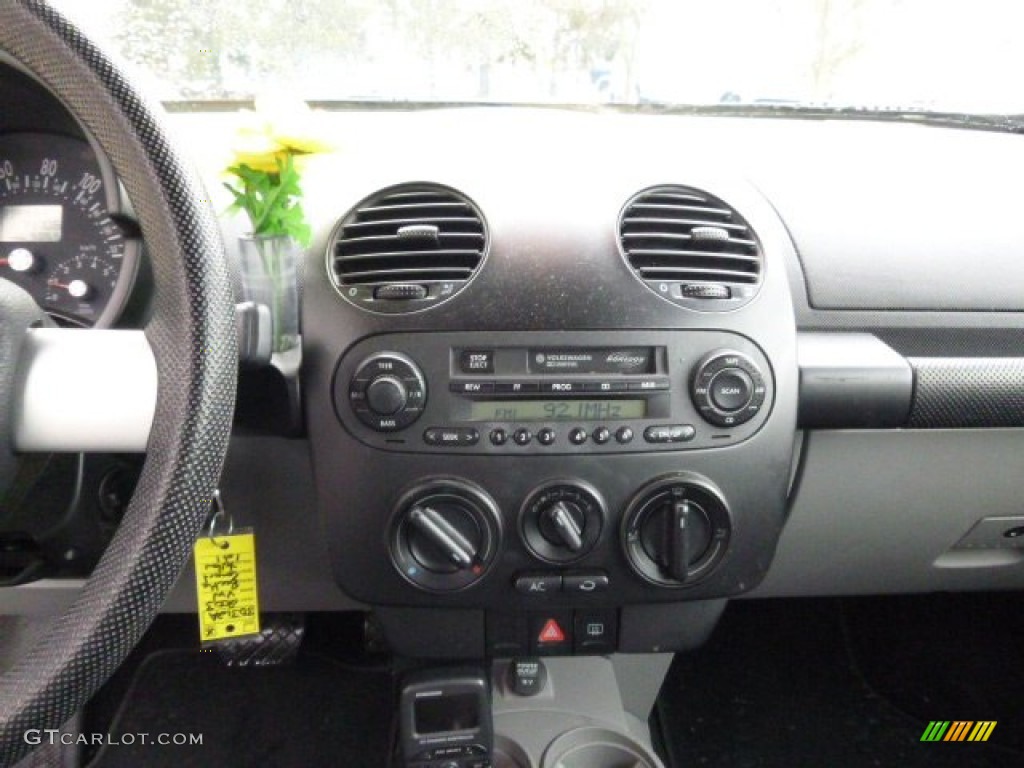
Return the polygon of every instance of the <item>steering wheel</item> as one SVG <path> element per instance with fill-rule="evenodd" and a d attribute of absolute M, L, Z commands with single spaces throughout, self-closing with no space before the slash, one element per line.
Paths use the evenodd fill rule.
<path fill-rule="evenodd" d="M 208 511 L 227 449 L 235 396 L 237 357 L 232 294 L 222 242 L 202 186 L 172 149 L 154 113 L 105 56 L 74 27 L 40 0 L 0 0 L 0 47 L 49 88 L 87 128 L 108 156 L 134 204 L 151 259 L 155 286 L 154 312 L 144 332 L 157 368 L 157 398 L 144 467 L 133 499 L 113 540 L 84 587 L 48 633 L 0 676 L 0 766 L 8 766 L 29 750 L 24 737 L 26 729 L 59 728 L 119 666 L 154 619 L 189 556 Z M 0 294 L 0 452 L 0 495 L 11 457 L 10 392 L 25 372 L 18 369 L 18 343 L 37 316 L 25 304 L 23 295 L 9 283 Z M 86 330 L 67 330 L 68 334 L 98 333 Z"/>

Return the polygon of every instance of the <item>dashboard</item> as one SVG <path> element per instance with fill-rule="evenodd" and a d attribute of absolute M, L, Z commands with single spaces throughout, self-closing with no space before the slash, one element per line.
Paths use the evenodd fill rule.
<path fill-rule="evenodd" d="M 674 650 L 700 642 L 729 598 L 1008 588 L 1024 586 L 1024 552 L 1012 532 L 1024 526 L 1021 479 L 1011 466 L 1024 441 L 1024 277 L 1017 180 L 1024 165 L 1019 136 L 905 124 L 820 120 L 649 116 L 508 108 L 331 113 L 344 149 L 307 179 L 307 204 L 317 236 L 303 258 L 301 366 L 287 372 L 243 371 L 236 436 L 221 489 L 241 522 L 261 530 L 267 610 L 372 609 L 390 643 L 410 656 Z M 0 125 L 0 274 L 27 288 L 58 323 L 137 327 L 149 300 L 143 242 L 108 164 L 61 109 L 20 74 L 4 69 L 0 90 L 27 105 Z M 222 125 L 221 114 L 185 113 L 169 116 L 186 142 Z M 287 432 L 266 426 L 268 411 L 293 408 L 298 417 Z M 168 610 L 191 610 L 187 573 Z M 540 641 L 551 619 L 562 631 Z M 203 165 L 212 190 L 218 168 Z M 238 235 L 224 223 L 230 253 Z"/>
<path fill-rule="evenodd" d="M 778 219 L 751 186 L 687 167 L 604 162 L 601 185 L 575 167 L 576 155 L 515 170 L 504 164 L 447 174 L 443 184 L 419 181 L 388 186 L 360 202 L 323 245 L 332 278 L 304 285 L 303 349 L 311 445 L 320 507 L 335 575 L 345 592 L 383 609 L 384 621 L 404 610 L 450 608 L 492 655 L 527 652 L 530 625 L 600 623 L 608 636 L 567 640 L 558 650 L 601 652 L 664 642 L 620 609 L 665 604 L 726 597 L 749 590 L 764 577 L 785 517 L 797 408 L 796 333 L 784 263 L 792 248 Z M 562 183 L 545 186 L 530 183 L 541 164 Z M 471 249 L 476 261 L 458 261 Z"/>
<path fill-rule="evenodd" d="M 141 241 L 108 160 L 92 146 L 75 123 L 66 116 L 56 126 L 49 122 L 20 123 L 24 118 L 6 113 L 0 130 L 0 276 L 26 289 L 58 324 L 81 327 L 109 327 L 123 312 L 137 274 Z M 8 103 L 21 103 L 36 92 L 31 80 L 10 68 L 0 80 L 0 96 Z"/>

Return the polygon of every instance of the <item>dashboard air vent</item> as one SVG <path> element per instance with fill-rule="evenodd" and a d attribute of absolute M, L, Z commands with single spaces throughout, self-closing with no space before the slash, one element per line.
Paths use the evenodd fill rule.
<path fill-rule="evenodd" d="M 330 273 L 335 286 L 345 298 L 358 306 L 380 312 L 397 313 L 429 308 L 453 296 L 465 287 L 481 267 L 487 248 L 487 234 L 482 215 L 474 203 L 457 191 L 440 185 L 421 183 L 388 188 L 372 195 L 347 214 L 337 227 L 332 238 L 329 259 Z"/>
<path fill-rule="evenodd" d="M 627 262 L 637 276 L 651 289 L 665 298 L 679 304 L 702 309 L 734 309 L 754 296 L 761 282 L 763 258 L 757 238 L 745 220 L 730 206 L 712 195 L 683 186 L 665 186 L 647 190 L 637 195 L 626 205 L 620 218 L 619 233 L 621 247 Z"/>

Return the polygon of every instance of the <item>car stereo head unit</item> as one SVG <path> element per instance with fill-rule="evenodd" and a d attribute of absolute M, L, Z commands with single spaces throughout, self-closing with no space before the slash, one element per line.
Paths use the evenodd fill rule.
<path fill-rule="evenodd" d="M 671 450 L 726 444 L 748 438 L 763 421 L 772 393 L 767 361 L 752 342 L 735 334 L 711 331 L 669 332 L 593 332 L 574 334 L 573 344 L 565 344 L 565 334 L 488 334 L 483 344 L 477 334 L 411 334 L 368 338 L 345 355 L 337 369 L 334 385 L 335 403 L 340 420 L 364 442 L 391 450 L 513 454 L 631 452 Z"/>
<path fill-rule="evenodd" d="M 662 346 L 639 347 L 509 347 L 482 349 L 453 349 L 448 390 L 463 398 L 453 401 L 453 416 L 460 421 L 475 422 L 612 421 L 645 419 L 650 415 L 668 415 L 666 394 L 670 387 L 667 371 L 666 348 Z"/>

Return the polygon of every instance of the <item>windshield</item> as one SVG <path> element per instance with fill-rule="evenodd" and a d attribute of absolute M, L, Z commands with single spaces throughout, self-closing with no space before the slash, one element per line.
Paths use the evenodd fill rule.
<path fill-rule="evenodd" d="M 286 90 L 307 100 L 323 102 L 506 103 L 589 105 L 613 104 L 838 106 L 1006 114 L 1024 113 L 1024 91 L 1015 81 L 1024 68 L 1024 47 L 1017 38 L 1024 25 L 1024 4 L 1017 0 L 549 0 L 321 0 L 262 0 L 243 4 L 202 0 L 51 0 L 92 35 L 118 51 L 140 80 L 165 101 L 207 101 L 249 99 L 263 92 Z"/>

